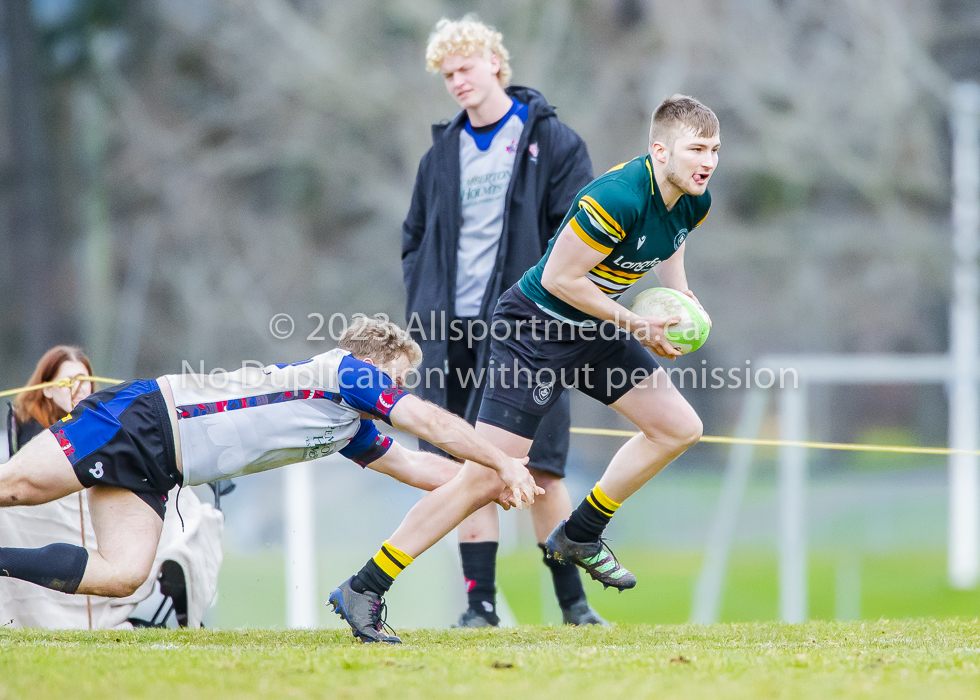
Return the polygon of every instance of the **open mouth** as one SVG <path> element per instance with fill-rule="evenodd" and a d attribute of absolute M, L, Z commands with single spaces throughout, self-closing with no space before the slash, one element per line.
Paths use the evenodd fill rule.
<path fill-rule="evenodd" d="M 704 184 L 709 180 L 710 174 L 708 173 L 698 173 L 693 176 L 695 183 L 699 185 Z"/>

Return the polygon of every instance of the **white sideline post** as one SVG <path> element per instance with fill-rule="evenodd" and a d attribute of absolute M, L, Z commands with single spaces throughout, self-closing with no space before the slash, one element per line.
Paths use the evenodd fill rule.
<path fill-rule="evenodd" d="M 733 546 L 739 510 L 750 476 L 754 451 L 754 445 L 736 444 L 731 449 L 716 510 L 709 537 L 702 569 L 695 588 L 690 622 L 701 624 L 717 623 L 720 615 L 728 559 Z M 757 438 L 768 401 L 768 391 L 760 388 L 753 388 L 748 391 L 744 401 L 738 429 L 736 434 L 738 438 L 750 439 Z"/>
<path fill-rule="evenodd" d="M 954 254 L 953 295 L 950 314 L 950 353 L 954 374 L 949 385 L 949 443 L 951 448 L 974 451 L 978 449 L 978 430 L 980 426 L 980 404 L 977 386 L 978 354 L 980 350 L 980 298 L 980 271 L 977 266 L 980 247 L 980 85 L 960 82 L 953 87 L 951 126 L 953 141 L 952 164 L 953 196 L 953 248 Z M 957 590 L 975 589 L 980 579 L 980 474 L 977 455 L 960 455 L 949 456 L 949 507 L 948 576 L 950 585 Z"/>
<path fill-rule="evenodd" d="M 284 467 L 283 500 L 285 549 L 286 623 L 288 628 L 315 628 L 318 622 L 317 605 L 314 492 L 312 462 L 304 461 Z"/>
<path fill-rule="evenodd" d="M 785 622 L 796 623 L 806 621 L 808 614 L 806 522 L 807 456 L 805 448 L 784 446 L 779 448 L 778 488 L 780 521 L 779 541 L 779 618 Z M 798 388 L 785 388 L 780 392 L 780 439 L 788 441 L 806 441 L 806 383 L 802 380 Z"/>

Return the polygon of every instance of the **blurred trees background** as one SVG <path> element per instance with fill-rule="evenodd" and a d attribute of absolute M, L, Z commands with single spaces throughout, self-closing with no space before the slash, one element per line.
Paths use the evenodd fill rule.
<path fill-rule="evenodd" d="M 306 340 L 320 322 L 307 315 L 381 311 L 403 320 L 399 239 L 418 161 L 430 143 L 430 125 L 456 112 L 439 78 L 425 72 L 422 51 L 437 19 L 474 11 L 501 30 L 512 55 L 514 82 L 539 88 L 588 143 L 597 173 L 645 151 L 649 113 L 666 95 L 690 93 L 714 108 L 721 119 L 723 146 L 710 217 L 688 246 L 689 278 L 716 323 L 709 344 L 685 363 L 729 368 L 768 352 L 944 352 L 949 290 L 949 156 L 946 98 L 952 79 L 980 79 L 980 4 L 970 0 L 749 0 L 673 2 L 669 0 L 363 0 L 5 0 L 0 11 L 0 374 L 0 388 L 21 385 L 44 349 L 57 342 L 82 343 L 100 372 L 124 378 L 177 371 L 183 360 L 212 367 L 300 359 L 333 346 L 331 341 Z M 864 425 L 913 424 L 928 440 L 945 442 L 944 402 L 939 388 L 928 396 L 896 390 L 852 400 L 838 392 L 827 436 L 845 440 Z M 736 417 L 738 391 L 688 391 L 712 432 L 729 432 Z M 279 311 L 294 316 L 297 331 L 288 341 L 272 338 L 268 320 Z"/>

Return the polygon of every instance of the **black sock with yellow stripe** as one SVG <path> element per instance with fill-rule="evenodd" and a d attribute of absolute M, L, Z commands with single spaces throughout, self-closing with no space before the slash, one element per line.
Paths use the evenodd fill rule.
<path fill-rule="evenodd" d="M 382 596 L 389 590 L 395 579 L 414 559 L 386 541 L 376 555 L 365 564 L 351 582 L 351 588 L 358 593 L 363 593 L 368 590 Z"/>
<path fill-rule="evenodd" d="M 572 541 L 582 543 L 597 541 L 614 514 L 621 504 L 609 499 L 597 483 L 594 488 L 567 520 L 565 524 L 565 534 Z"/>

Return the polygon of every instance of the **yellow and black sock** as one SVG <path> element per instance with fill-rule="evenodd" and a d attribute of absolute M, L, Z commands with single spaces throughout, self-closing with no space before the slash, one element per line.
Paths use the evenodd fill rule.
<path fill-rule="evenodd" d="M 414 561 L 412 557 L 398 549 L 386 541 L 376 555 L 365 564 L 351 582 L 351 587 L 355 592 L 362 593 L 368 590 L 383 596 L 390 588 L 398 574 Z"/>
<path fill-rule="evenodd" d="M 571 541 L 584 543 L 597 541 L 614 514 L 621 504 L 611 499 L 605 494 L 597 483 L 590 493 L 569 517 L 565 525 L 565 534 Z"/>

